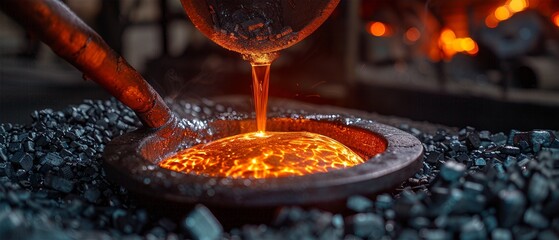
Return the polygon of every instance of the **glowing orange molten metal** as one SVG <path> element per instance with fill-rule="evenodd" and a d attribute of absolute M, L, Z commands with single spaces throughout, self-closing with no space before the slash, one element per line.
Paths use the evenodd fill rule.
<path fill-rule="evenodd" d="M 198 145 L 184 150 L 169 158 L 162 161 L 159 165 L 164 168 L 185 173 L 205 174 L 210 176 L 240 178 L 264 178 L 303 175 L 321 172 L 353 166 L 365 162 L 362 158 L 347 147 L 333 139 L 322 135 L 306 132 L 250 132 L 221 139 L 205 144 Z"/>

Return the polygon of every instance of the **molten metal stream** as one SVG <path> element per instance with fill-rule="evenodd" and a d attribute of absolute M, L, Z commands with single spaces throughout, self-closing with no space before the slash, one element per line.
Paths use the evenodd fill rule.
<path fill-rule="evenodd" d="M 264 133 L 266 126 L 267 105 L 268 99 L 269 78 L 270 68 L 270 63 L 263 64 L 259 64 L 251 63 L 252 68 L 253 90 L 253 96 L 255 107 L 257 127 L 258 132 Z"/>

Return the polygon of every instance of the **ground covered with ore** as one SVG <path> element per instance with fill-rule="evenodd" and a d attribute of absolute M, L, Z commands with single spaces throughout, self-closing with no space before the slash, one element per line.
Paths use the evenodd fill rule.
<path fill-rule="evenodd" d="M 32 123 L 24 125 L 0 123 L 0 239 L 271 239 L 498 239 L 559 239 L 559 133 L 551 130 L 537 130 L 524 132 L 494 133 L 467 128 L 456 131 L 445 129 L 430 131 L 408 124 L 395 125 L 419 138 L 425 146 L 424 167 L 394 191 L 369 198 L 356 195 L 348 199 L 343 213 L 332 213 L 319 210 L 294 207 L 283 207 L 268 225 L 247 225 L 237 228 L 224 230 L 208 209 L 200 204 L 178 221 L 155 215 L 138 205 L 125 189 L 106 180 L 101 164 L 101 154 L 106 144 L 113 138 L 141 126 L 131 111 L 115 101 L 87 101 L 60 111 L 42 110 L 31 113 Z M 196 114 L 212 111 L 200 105 L 182 103 L 182 107 Z M 220 111 L 232 111 L 220 105 L 211 105 Z"/>

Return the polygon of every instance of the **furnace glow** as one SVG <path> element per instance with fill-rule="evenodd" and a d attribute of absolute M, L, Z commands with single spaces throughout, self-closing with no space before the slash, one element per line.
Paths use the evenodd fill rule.
<path fill-rule="evenodd" d="M 171 157 L 160 162 L 160 167 L 179 172 L 201 174 L 218 177 L 247 178 L 266 178 L 305 175 L 353 166 L 364 162 L 363 158 L 347 147 L 333 139 L 322 135 L 306 132 L 253 132 L 220 139 L 206 144 L 198 145 L 184 150 Z"/>

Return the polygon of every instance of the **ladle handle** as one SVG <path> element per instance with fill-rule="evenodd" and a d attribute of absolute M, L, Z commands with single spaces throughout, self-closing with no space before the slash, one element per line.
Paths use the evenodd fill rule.
<path fill-rule="evenodd" d="M 105 88 L 108 92 L 134 111 L 146 127 L 158 128 L 170 121 L 172 116 L 171 112 L 157 92 L 150 86 L 138 72 L 134 69 L 118 54 L 109 47 L 101 37 L 78 17 L 66 6 L 58 0 L 0 0 L 0 8 L 9 16 L 21 24 L 29 31 L 51 47 L 55 53 L 66 60 L 78 69 L 83 72 L 86 77 L 93 80 Z"/>

